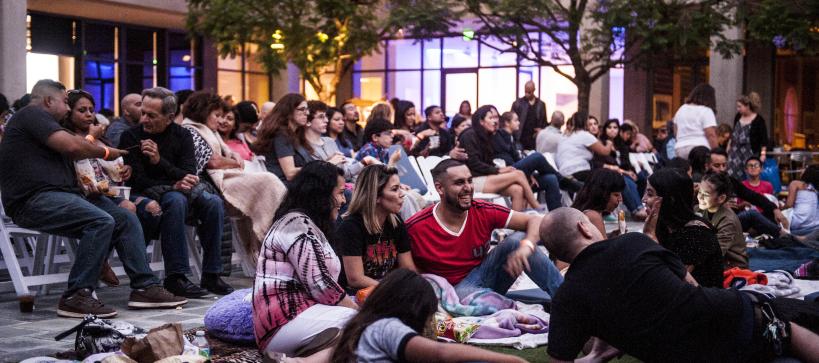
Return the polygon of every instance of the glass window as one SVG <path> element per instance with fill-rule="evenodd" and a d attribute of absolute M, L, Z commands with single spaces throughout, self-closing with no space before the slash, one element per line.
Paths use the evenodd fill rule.
<path fill-rule="evenodd" d="M 129 28 L 125 30 L 126 36 L 126 61 L 133 62 L 141 62 L 152 63 L 153 59 L 154 42 L 153 40 L 154 32 L 152 31 Z"/>
<path fill-rule="evenodd" d="M 478 66 L 478 41 L 464 41 L 462 37 L 449 37 L 443 39 L 443 68 L 473 68 Z"/>
<path fill-rule="evenodd" d="M 609 72 L 609 118 L 616 118 L 619 120 L 624 120 L 623 114 L 624 100 L 623 96 L 624 88 L 624 68 L 612 68 Z"/>
<path fill-rule="evenodd" d="M 100 24 L 86 23 L 84 27 L 84 52 L 87 57 L 103 60 L 114 60 L 114 56 L 115 30 L 113 26 L 104 25 Z"/>
<path fill-rule="evenodd" d="M 433 105 L 441 105 L 441 71 L 437 70 L 429 70 L 423 72 L 423 101 L 421 105 L 421 110 Z"/>
<path fill-rule="evenodd" d="M 399 72 L 388 72 L 388 88 L 387 92 L 388 98 L 396 97 L 402 100 L 408 100 L 413 102 L 418 107 L 420 107 L 421 95 L 421 71 L 401 71 Z"/>
<path fill-rule="evenodd" d="M 383 44 L 376 50 L 372 54 L 363 56 L 354 66 L 354 70 L 380 70 L 385 68 L 385 58 L 382 52 Z"/>
<path fill-rule="evenodd" d="M 127 64 L 125 67 L 125 93 L 141 93 L 143 89 L 153 87 L 153 83 L 154 73 L 152 64 Z"/>
<path fill-rule="evenodd" d="M 242 85 L 242 76 L 241 72 L 221 70 L 217 72 L 217 91 L 222 96 L 232 96 L 234 100 L 243 98 Z"/>
<path fill-rule="evenodd" d="M 515 99 L 516 77 L 516 69 L 511 68 L 492 68 L 479 70 L 478 93 L 478 102 L 482 105 L 489 104 L 493 105 L 502 113 L 510 109 Z"/>
<path fill-rule="evenodd" d="M 235 55 L 237 56 L 232 56 L 228 55 L 227 57 L 219 57 L 217 61 L 217 68 L 225 70 L 241 70 L 241 59 L 240 54 Z"/>
<path fill-rule="evenodd" d="M 454 116 L 457 112 L 462 101 L 467 100 L 473 106 L 473 110 L 477 108 L 477 86 L 478 74 L 475 72 L 467 72 L 463 73 L 445 73 L 444 86 L 444 113 Z"/>
<path fill-rule="evenodd" d="M 245 60 L 245 70 L 253 72 L 265 72 L 264 66 L 259 62 L 257 57 L 258 51 L 258 46 L 255 44 L 247 44 L 245 52 L 246 55 Z"/>
<path fill-rule="evenodd" d="M 541 67 L 540 97 L 546 104 L 548 113 L 558 110 L 564 113 L 567 119 L 577 110 L 578 103 L 577 100 L 577 88 L 571 81 L 556 72 L 550 67 Z M 561 71 L 570 75 L 574 74 L 572 66 L 559 66 Z"/>
<path fill-rule="evenodd" d="M 537 86 L 539 84 L 539 80 L 538 67 L 520 67 L 518 73 L 518 97 L 524 97 L 524 89 L 526 82 L 531 81 L 535 83 L 536 87 L 535 96 L 539 97 L 540 91 Z"/>
<path fill-rule="evenodd" d="M 115 82 L 114 73 L 114 63 L 101 61 L 89 60 L 84 60 L 84 70 L 83 89 L 92 94 L 96 102 L 98 108 L 103 108 L 114 109 L 114 86 Z"/>
<path fill-rule="evenodd" d="M 517 56 L 514 50 L 506 52 L 502 52 L 495 49 L 495 48 L 503 50 L 510 49 L 511 46 L 502 42 L 495 38 L 491 37 L 487 37 L 481 45 L 480 58 L 480 62 L 481 66 L 501 66 L 516 65 Z"/>
<path fill-rule="evenodd" d="M 260 105 L 270 100 L 270 80 L 267 74 L 261 74 L 251 73 L 246 75 L 247 93 L 247 97 L 243 98 L 245 100 L 251 100 Z"/>
<path fill-rule="evenodd" d="M 441 39 L 437 38 L 435 39 L 425 40 L 423 43 L 423 60 L 424 68 L 429 69 L 439 69 L 441 66 Z"/>
<path fill-rule="evenodd" d="M 531 59 L 538 59 L 536 52 L 540 49 L 539 34 L 537 33 L 530 33 L 529 38 L 524 40 L 530 44 L 521 45 L 527 47 L 527 52 Z M 520 65 L 532 66 L 536 66 L 536 62 L 529 60 L 525 58 L 521 57 L 520 60 Z"/>
<path fill-rule="evenodd" d="M 392 40 L 388 42 L 388 57 L 389 62 L 388 69 L 421 69 L 421 44 L 414 39 L 399 39 L 397 40 Z"/>
<path fill-rule="evenodd" d="M 384 72 L 361 72 L 353 74 L 353 95 L 364 100 L 376 101 L 381 99 L 384 94 Z"/>
<path fill-rule="evenodd" d="M 563 49 L 557 44 L 552 42 L 552 40 L 547 34 L 543 34 L 541 38 L 540 49 L 541 54 L 540 56 L 541 58 L 550 60 L 556 64 L 571 64 L 571 61 L 568 57 Z"/>

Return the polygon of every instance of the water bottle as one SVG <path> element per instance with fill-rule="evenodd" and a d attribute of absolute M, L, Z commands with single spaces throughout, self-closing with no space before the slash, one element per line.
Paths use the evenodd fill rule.
<path fill-rule="evenodd" d="M 205 331 L 196 331 L 196 335 L 192 343 L 199 349 L 198 354 L 209 360 L 211 355 L 209 344 L 205 336 Z"/>
<path fill-rule="evenodd" d="M 625 220 L 625 213 L 622 209 L 618 209 L 620 210 L 617 210 L 617 215 L 619 234 L 621 235 L 626 233 L 627 231 L 627 224 Z"/>

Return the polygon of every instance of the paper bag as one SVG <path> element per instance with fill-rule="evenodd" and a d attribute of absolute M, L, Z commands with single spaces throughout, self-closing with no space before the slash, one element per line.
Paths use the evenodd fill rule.
<path fill-rule="evenodd" d="M 170 323 L 150 330 L 144 338 L 139 340 L 129 337 L 123 343 L 121 349 L 126 355 L 140 363 L 156 362 L 167 357 L 179 355 L 183 352 L 184 343 L 181 324 L 177 323 L 170 324 Z"/>

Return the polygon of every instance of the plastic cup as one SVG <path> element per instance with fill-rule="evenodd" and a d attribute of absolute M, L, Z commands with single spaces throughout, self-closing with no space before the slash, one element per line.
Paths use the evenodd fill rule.
<path fill-rule="evenodd" d="M 131 187 L 123 186 L 112 186 L 109 188 L 116 192 L 116 195 L 123 198 L 127 200 L 129 200 L 130 196 Z"/>
<path fill-rule="evenodd" d="M 20 312 L 25 313 L 32 313 L 34 310 L 34 305 L 35 293 L 27 293 L 18 297 L 19 302 L 19 306 Z"/>

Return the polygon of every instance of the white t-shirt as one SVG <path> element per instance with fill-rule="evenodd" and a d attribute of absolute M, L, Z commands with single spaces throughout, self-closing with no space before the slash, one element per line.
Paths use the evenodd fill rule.
<path fill-rule="evenodd" d="M 559 144 L 555 156 L 555 160 L 560 173 L 567 176 L 578 172 L 591 169 L 590 163 L 593 156 L 592 152 L 588 147 L 599 141 L 596 137 L 587 131 L 582 131 L 574 132 Z"/>
<path fill-rule="evenodd" d="M 561 133 L 560 129 L 554 127 L 550 125 L 542 130 L 537 134 L 536 141 L 536 150 L 541 153 L 555 153 L 557 148 L 558 144 L 565 139 L 565 136 Z"/>
<path fill-rule="evenodd" d="M 703 146 L 710 147 L 704 131 L 706 127 L 716 127 L 717 125 L 715 116 L 713 112 L 709 107 L 691 104 L 684 104 L 678 110 L 675 115 L 673 120 L 677 127 L 676 142 L 675 148 L 678 149 L 697 146 Z"/>

